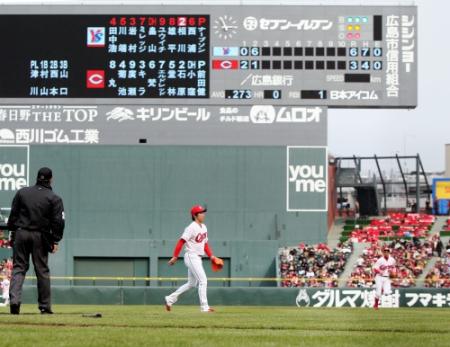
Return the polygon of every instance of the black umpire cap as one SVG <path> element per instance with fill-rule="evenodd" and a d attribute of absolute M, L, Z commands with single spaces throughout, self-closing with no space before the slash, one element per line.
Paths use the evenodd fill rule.
<path fill-rule="evenodd" d="M 37 179 L 39 181 L 49 181 L 52 177 L 52 171 L 50 168 L 46 167 L 41 167 L 38 172 Z"/>

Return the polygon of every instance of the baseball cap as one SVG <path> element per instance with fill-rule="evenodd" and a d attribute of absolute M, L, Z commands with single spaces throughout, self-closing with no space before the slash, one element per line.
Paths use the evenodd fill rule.
<path fill-rule="evenodd" d="M 206 212 L 207 210 L 207 209 L 200 205 L 194 205 L 191 209 L 191 214 L 192 216 L 196 216 L 197 214 Z"/>
<path fill-rule="evenodd" d="M 43 168 L 40 168 L 37 175 L 37 179 L 40 180 L 45 181 L 49 181 L 52 177 L 52 171 L 50 168 L 46 167 L 41 167 Z"/>

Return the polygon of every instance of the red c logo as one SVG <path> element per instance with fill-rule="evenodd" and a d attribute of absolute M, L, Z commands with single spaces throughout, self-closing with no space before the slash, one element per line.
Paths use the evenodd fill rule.
<path fill-rule="evenodd" d="M 212 61 L 213 69 L 217 69 L 221 70 L 222 69 L 226 70 L 230 70 L 238 69 L 239 65 L 239 64 L 238 60 L 214 60 Z"/>
<path fill-rule="evenodd" d="M 104 70 L 87 70 L 86 82 L 87 88 L 92 89 L 104 88 L 105 86 L 105 74 Z"/>

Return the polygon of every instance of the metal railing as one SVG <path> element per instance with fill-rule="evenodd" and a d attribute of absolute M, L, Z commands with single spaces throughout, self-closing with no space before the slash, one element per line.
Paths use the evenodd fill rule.
<path fill-rule="evenodd" d="M 81 286 L 85 285 L 98 286 L 104 286 L 104 284 L 99 284 L 99 282 L 111 282 L 111 285 L 120 287 L 127 286 L 139 287 L 140 286 L 149 286 L 150 282 L 157 282 L 159 287 L 164 282 L 169 282 L 171 286 L 176 286 L 187 281 L 188 277 L 118 277 L 96 276 L 52 276 L 51 279 L 53 284 L 65 281 L 67 285 L 74 286 Z M 224 288 L 233 282 L 236 283 L 244 283 L 249 287 L 253 287 L 257 282 L 259 287 L 261 283 L 274 283 L 275 285 L 288 280 L 285 278 L 269 278 L 247 277 L 210 277 L 207 282 L 222 282 Z M 36 284 L 36 276 L 27 276 L 25 280 L 25 284 L 34 285 Z M 420 280 L 416 278 L 414 282 L 416 283 L 409 287 L 422 287 L 425 280 Z M 82 284 L 77 284 L 76 281 L 85 281 L 88 283 Z M 315 279 L 316 282 L 324 281 L 327 279 Z M 313 288 L 305 283 L 306 285 L 298 287 Z M 324 286 L 318 288 L 333 288 Z M 143 285 L 140 285 L 141 282 L 147 284 Z"/>

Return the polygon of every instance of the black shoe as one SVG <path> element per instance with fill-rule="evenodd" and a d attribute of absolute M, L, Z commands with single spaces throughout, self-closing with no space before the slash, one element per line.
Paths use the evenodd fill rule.
<path fill-rule="evenodd" d="M 40 308 L 41 315 L 42 314 L 54 314 L 52 310 L 48 308 Z"/>
<path fill-rule="evenodd" d="M 10 304 L 10 314 L 14 314 L 16 315 L 20 314 L 20 304 Z"/>

